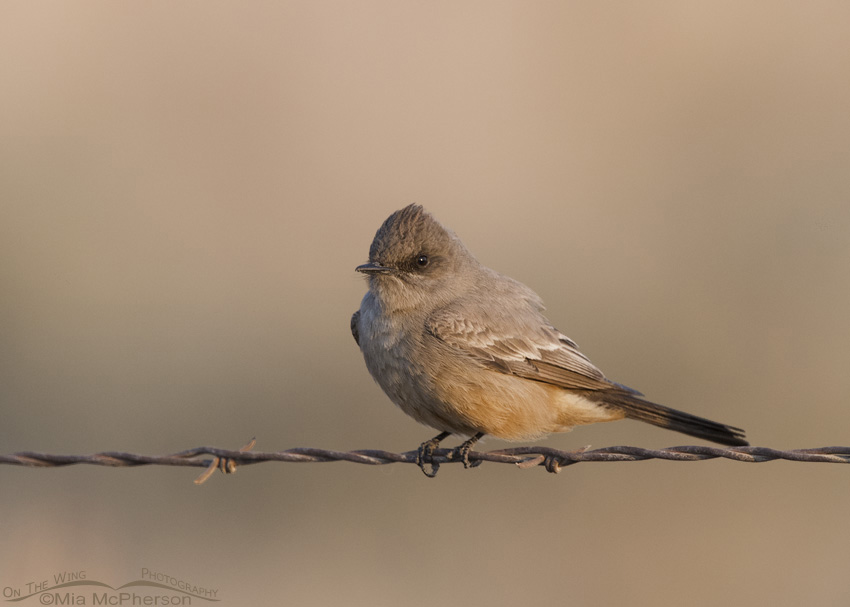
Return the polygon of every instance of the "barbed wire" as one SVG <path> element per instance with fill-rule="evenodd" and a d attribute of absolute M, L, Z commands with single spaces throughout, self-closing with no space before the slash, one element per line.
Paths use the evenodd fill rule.
<path fill-rule="evenodd" d="M 254 439 L 237 451 L 213 447 L 199 447 L 168 455 L 156 456 L 117 452 L 104 452 L 87 455 L 59 455 L 31 452 L 22 452 L 0 456 L 0 464 L 34 467 L 58 467 L 81 464 L 117 467 L 132 467 L 150 465 L 203 467 L 207 469 L 195 482 L 201 484 L 217 469 L 230 474 L 239 466 L 275 461 L 300 463 L 342 461 L 370 465 L 383 465 L 395 463 L 420 464 L 417 451 L 398 453 L 372 449 L 345 452 L 318 448 L 302 447 L 273 452 L 259 452 L 251 451 L 255 443 Z M 524 469 L 540 465 L 550 472 L 559 472 L 562 467 L 582 462 L 639 461 L 654 459 L 673 461 L 700 461 L 719 458 L 752 463 L 780 460 L 803 462 L 850 463 L 850 447 L 827 447 L 787 450 L 753 446 L 741 447 L 691 446 L 654 449 L 626 446 L 616 446 L 590 450 L 589 446 L 572 452 L 540 446 L 525 446 L 483 452 L 469 451 L 468 459 L 474 466 L 482 462 L 508 463 Z M 441 464 L 462 462 L 455 449 L 436 449 L 428 461 L 434 474 Z"/>

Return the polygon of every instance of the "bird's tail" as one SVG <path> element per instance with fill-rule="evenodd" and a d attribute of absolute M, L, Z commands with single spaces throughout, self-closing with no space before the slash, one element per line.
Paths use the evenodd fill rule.
<path fill-rule="evenodd" d="M 733 446 L 745 446 L 749 445 L 745 438 L 745 431 L 739 428 L 716 422 L 694 415 L 647 401 L 625 390 L 616 389 L 597 392 L 593 395 L 598 399 L 602 396 L 602 404 L 622 410 L 627 418 L 638 420 L 657 426 L 718 443 Z"/>

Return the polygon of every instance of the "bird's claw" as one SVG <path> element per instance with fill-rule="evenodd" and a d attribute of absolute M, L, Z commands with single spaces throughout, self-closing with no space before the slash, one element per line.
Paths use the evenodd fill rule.
<path fill-rule="evenodd" d="M 473 446 L 477 441 L 477 437 L 475 440 L 471 439 L 467 440 L 453 450 L 452 455 L 452 459 L 461 459 L 465 469 L 477 467 L 483 462 L 480 460 L 469 461 L 469 455 Z"/>
<path fill-rule="evenodd" d="M 441 441 L 450 436 L 451 432 L 445 431 L 430 440 L 423 442 L 418 449 L 416 461 L 423 473 L 430 478 L 435 477 L 441 465 L 433 459 L 434 452 L 438 447 Z M 472 447 L 484 434 L 480 432 L 475 435 L 451 451 L 449 457 L 450 460 L 460 459 L 463 463 L 465 468 L 471 468 L 480 465 L 481 459 L 470 463 L 469 456 Z M 430 470 L 425 466 L 430 463 Z"/>
<path fill-rule="evenodd" d="M 427 477 L 431 478 L 435 477 L 441 464 L 432 460 L 434 450 L 439 446 L 439 440 L 435 439 L 431 439 L 422 443 L 418 448 L 417 457 L 417 463 L 422 471 Z M 430 464 L 430 470 L 425 466 Z"/>

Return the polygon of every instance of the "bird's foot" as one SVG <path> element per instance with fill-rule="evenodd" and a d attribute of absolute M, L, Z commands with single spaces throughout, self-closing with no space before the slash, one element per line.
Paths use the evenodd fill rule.
<path fill-rule="evenodd" d="M 482 460 L 477 460 L 470 462 L 469 458 L 469 454 L 475 444 L 484 434 L 480 432 L 469 439 L 465 441 L 459 446 L 454 449 L 452 453 L 452 459 L 459 459 L 463 462 L 464 468 L 473 468 L 479 466 L 482 462 Z"/>
<path fill-rule="evenodd" d="M 442 432 L 437 436 L 429 440 L 424 442 L 419 446 L 417 454 L 417 463 L 422 471 L 427 477 L 431 478 L 435 477 L 439 469 L 440 464 L 432 460 L 433 453 L 439 446 L 440 442 L 449 436 L 450 432 Z M 425 466 L 430 463 L 430 470 Z"/>

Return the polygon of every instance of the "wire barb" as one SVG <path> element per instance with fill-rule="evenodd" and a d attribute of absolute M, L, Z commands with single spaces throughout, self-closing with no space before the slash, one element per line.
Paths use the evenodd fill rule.
<path fill-rule="evenodd" d="M 207 469 L 195 482 L 200 484 L 207 480 L 217 468 L 226 473 L 235 472 L 237 466 L 273 461 L 299 463 L 341 461 L 370 465 L 382 465 L 394 463 L 418 464 L 418 451 L 395 453 L 382 450 L 360 450 L 345 452 L 314 448 L 296 448 L 274 452 L 253 452 L 254 438 L 248 444 L 235 451 L 212 447 L 200 447 L 165 456 L 155 456 L 116 452 L 105 452 L 88 455 L 56 455 L 32 452 L 22 452 L 0 456 L 0 464 L 34 467 L 58 467 L 80 464 L 120 467 L 153 465 L 203 467 Z M 675 461 L 698 461 L 721 458 L 742 462 L 756 463 L 777 460 L 850 464 L 850 447 L 839 446 L 789 450 L 750 446 L 744 447 L 682 446 L 659 449 L 650 449 L 626 446 L 616 446 L 591 450 L 588 446 L 571 452 L 540 446 L 526 446 L 484 452 L 470 451 L 467 458 L 471 462 L 511 463 L 522 469 L 543 466 L 547 471 L 556 473 L 566 466 L 582 462 L 617 461 L 642 461 L 652 459 Z M 454 449 L 435 449 L 431 457 L 434 464 L 457 463 L 463 460 L 453 457 Z"/>
<path fill-rule="evenodd" d="M 231 458 L 224 458 L 216 456 L 211 461 L 207 469 L 195 479 L 194 483 L 200 485 L 210 478 L 217 468 L 224 474 L 231 474 L 236 472 L 236 462 Z M 252 450 L 256 444 L 256 436 L 237 451 L 241 452 L 248 452 Z"/>

